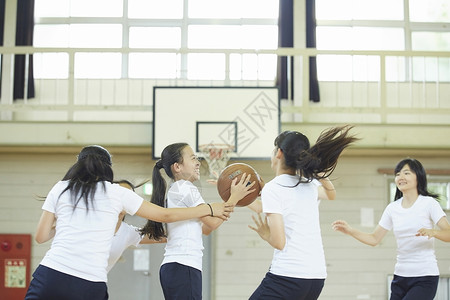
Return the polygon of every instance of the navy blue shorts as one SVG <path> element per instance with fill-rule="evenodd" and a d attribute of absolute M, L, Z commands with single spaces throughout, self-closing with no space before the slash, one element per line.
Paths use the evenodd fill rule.
<path fill-rule="evenodd" d="M 177 263 L 166 263 L 161 266 L 160 271 L 160 281 L 164 295 L 165 300 L 198 300 L 202 299 L 202 272 L 198 269 Z"/>
<path fill-rule="evenodd" d="M 42 265 L 39 265 L 33 274 L 33 277 L 24 300 L 84 300 L 88 299 L 97 300 L 107 300 L 108 298 L 107 287 L 105 282 L 93 282 L 60 272 Z"/>
<path fill-rule="evenodd" d="M 391 293 L 390 300 L 433 300 L 435 296 L 437 289 L 439 280 L 439 276 L 433 276 L 411 277 L 404 277 L 395 275 L 391 283 Z"/>
<path fill-rule="evenodd" d="M 284 300 L 317 300 L 324 286 L 325 279 L 305 279 L 288 277 L 276 275 L 268 272 L 259 286 L 248 300 L 273 300 L 277 299 Z"/>

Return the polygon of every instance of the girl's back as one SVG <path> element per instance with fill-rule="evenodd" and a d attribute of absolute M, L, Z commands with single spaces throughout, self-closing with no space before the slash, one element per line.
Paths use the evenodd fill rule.
<path fill-rule="evenodd" d="M 286 246 L 282 251 L 274 249 L 274 256 L 271 267 L 271 272 L 278 275 L 305 278 L 321 278 L 326 277 L 325 260 L 322 243 L 319 218 L 318 199 L 318 185 L 314 182 L 297 184 L 299 180 L 298 176 L 283 174 L 276 177 L 265 185 L 261 196 L 263 203 L 263 211 L 270 213 L 280 213 L 283 217 L 285 234 L 286 236 Z"/>
<path fill-rule="evenodd" d="M 97 189 L 94 197 L 93 208 L 90 204 L 88 211 L 84 202 L 80 200 L 75 209 L 70 198 L 70 192 L 66 191 L 60 196 L 61 192 L 67 187 L 68 181 L 60 181 L 52 188 L 45 201 L 43 209 L 55 213 L 56 221 L 56 233 L 51 246 L 41 264 L 64 273 L 92 281 L 106 281 L 106 272 L 107 260 L 118 215 L 124 208 L 134 214 L 142 202 L 142 198 L 130 191 L 116 184 L 105 182 L 105 190 L 101 182 L 97 183 Z"/>

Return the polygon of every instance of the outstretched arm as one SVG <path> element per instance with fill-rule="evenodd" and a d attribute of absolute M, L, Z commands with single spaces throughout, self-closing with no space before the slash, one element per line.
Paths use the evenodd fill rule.
<path fill-rule="evenodd" d="M 285 247 L 286 239 L 284 228 L 284 222 L 283 218 L 281 214 L 270 213 L 265 215 L 264 220 L 261 218 L 261 214 L 258 213 L 258 218 L 252 217 L 256 227 L 249 225 L 249 228 L 257 232 L 263 240 L 267 241 L 271 246 L 279 250 L 281 250 Z"/>
<path fill-rule="evenodd" d="M 200 205 L 196 207 L 182 208 L 164 208 L 160 206 L 144 200 L 136 214 L 141 217 L 158 222 L 167 223 L 191 219 L 204 217 L 205 216 L 211 216 L 211 210 L 212 208 L 212 215 L 227 221 L 229 215 L 233 210 L 233 205 L 225 203 L 210 203 L 211 207 L 208 205 Z"/>
<path fill-rule="evenodd" d="M 335 231 L 339 231 L 343 233 L 351 236 L 359 241 L 363 243 L 371 246 L 375 246 L 379 244 L 384 237 L 388 231 L 379 225 L 376 227 L 372 233 L 366 233 L 356 229 L 352 228 L 346 221 L 342 220 L 338 220 L 333 222 L 332 226 Z"/>
<path fill-rule="evenodd" d="M 431 229 L 421 228 L 416 235 L 417 236 L 427 236 L 431 239 L 433 237 L 445 242 L 450 242 L 450 225 L 446 217 L 444 216 L 439 220 L 437 224 L 440 229 Z"/>
<path fill-rule="evenodd" d="M 249 180 L 251 179 L 251 175 L 245 176 L 246 174 L 244 173 L 238 182 L 236 177 L 231 183 L 230 192 L 230 196 L 227 203 L 234 206 L 240 200 L 250 193 L 255 190 L 251 188 L 254 186 L 255 182 L 248 184 Z M 203 234 L 208 235 L 214 230 L 218 228 L 222 224 L 224 220 L 208 216 L 200 219 L 203 223 L 202 230 Z"/>

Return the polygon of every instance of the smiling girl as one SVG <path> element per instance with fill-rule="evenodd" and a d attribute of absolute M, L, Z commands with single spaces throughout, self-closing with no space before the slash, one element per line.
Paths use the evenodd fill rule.
<path fill-rule="evenodd" d="M 437 195 L 433 194 L 427 190 L 427 182 L 426 173 L 422 165 L 418 160 L 408 158 L 399 162 L 395 169 L 395 183 L 397 187 L 394 201 L 387 206 L 377 226 L 372 233 L 362 232 L 349 226 L 346 221 L 338 220 L 333 223 L 334 230 L 343 232 L 368 245 L 375 246 L 379 244 L 389 230 L 393 230 L 397 243 L 397 262 L 395 266 L 394 276 L 391 286 L 391 295 L 390 300 L 433 300 L 436 293 L 439 279 L 439 272 L 434 247 L 434 240 L 427 237 L 419 236 L 418 231 L 422 228 L 432 229 L 436 223 L 442 229 L 450 229 L 450 225 L 443 210 L 436 199 Z"/>
<path fill-rule="evenodd" d="M 224 222 L 220 219 L 207 216 L 201 218 L 167 224 L 167 243 L 164 258 L 160 270 L 160 280 L 165 299 L 184 299 L 189 300 L 202 298 L 202 253 L 203 247 L 202 234 L 208 235 Z M 151 202 L 161 206 L 170 208 L 193 207 L 204 205 L 210 206 L 212 216 L 213 212 L 211 205 L 205 202 L 198 189 L 193 183 L 200 179 L 200 163 L 192 148 L 187 143 L 176 143 L 168 146 L 162 151 L 161 158 L 155 165 L 152 176 L 153 192 Z M 250 176 L 243 175 L 238 183 L 236 179 L 231 183 L 231 194 L 227 204 L 235 204 L 252 191 L 253 182 L 247 186 Z M 145 227 L 141 229 L 141 233 L 152 239 L 158 240 L 166 235 L 162 223 L 148 221 Z M 165 197 L 166 183 L 159 170 L 164 169 L 165 173 L 173 180 L 167 193 L 167 200 Z"/>

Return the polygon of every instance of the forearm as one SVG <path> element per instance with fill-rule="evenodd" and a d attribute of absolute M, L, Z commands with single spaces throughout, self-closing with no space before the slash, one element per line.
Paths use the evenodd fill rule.
<path fill-rule="evenodd" d="M 439 230 L 433 229 L 431 230 L 432 234 L 430 236 L 445 242 L 450 242 L 450 230 Z"/>
<path fill-rule="evenodd" d="M 348 234 L 357 240 L 365 244 L 372 246 L 376 246 L 379 242 L 373 234 L 363 232 L 353 228 L 349 230 Z"/>
<path fill-rule="evenodd" d="M 37 242 L 40 244 L 48 241 L 54 238 L 54 237 L 56 233 L 55 227 L 54 225 L 48 233 L 41 233 L 38 231 L 36 232 L 35 237 L 36 242 Z"/>
<path fill-rule="evenodd" d="M 186 208 L 165 208 L 166 211 L 163 218 L 160 222 L 168 223 L 173 222 L 187 220 L 211 215 L 211 213 L 210 208 L 206 205 L 199 205 L 201 206 Z"/>
<path fill-rule="evenodd" d="M 164 208 L 149 202 L 145 201 L 144 202 L 136 213 L 138 216 L 158 222 L 167 223 L 186 220 L 190 219 L 199 218 L 211 215 L 211 208 L 207 205 L 200 205 L 196 207 L 184 208 Z"/>
<path fill-rule="evenodd" d="M 272 234 L 270 234 L 270 235 L 266 241 L 274 248 L 278 250 L 282 250 L 285 246 L 285 236 L 276 236 Z"/>
<path fill-rule="evenodd" d="M 212 231 L 216 230 L 219 226 L 223 224 L 224 220 L 214 217 L 206 216 L 208 217 L 202 217 L 201 220 L 203 224 L 202 225 L 202 233 L 205 235 L 209 235 Z"/>
<path fill-rule="evenodd" d="M 259 199 L 257 199 L 248 205 L 246 206 L 250 209 L 257 213 L 262 213 L 262 201 Z"/>
<path fill-rule="evenodd" d="M 330 200 L 334 200 L 336 197 L 336 192 L 335 188 L 333 184 L 328 178 L 324 178 L 324 179 L 319 180 L 322 185 L 323 191 L 325 194 L 327 199 Z"/>

